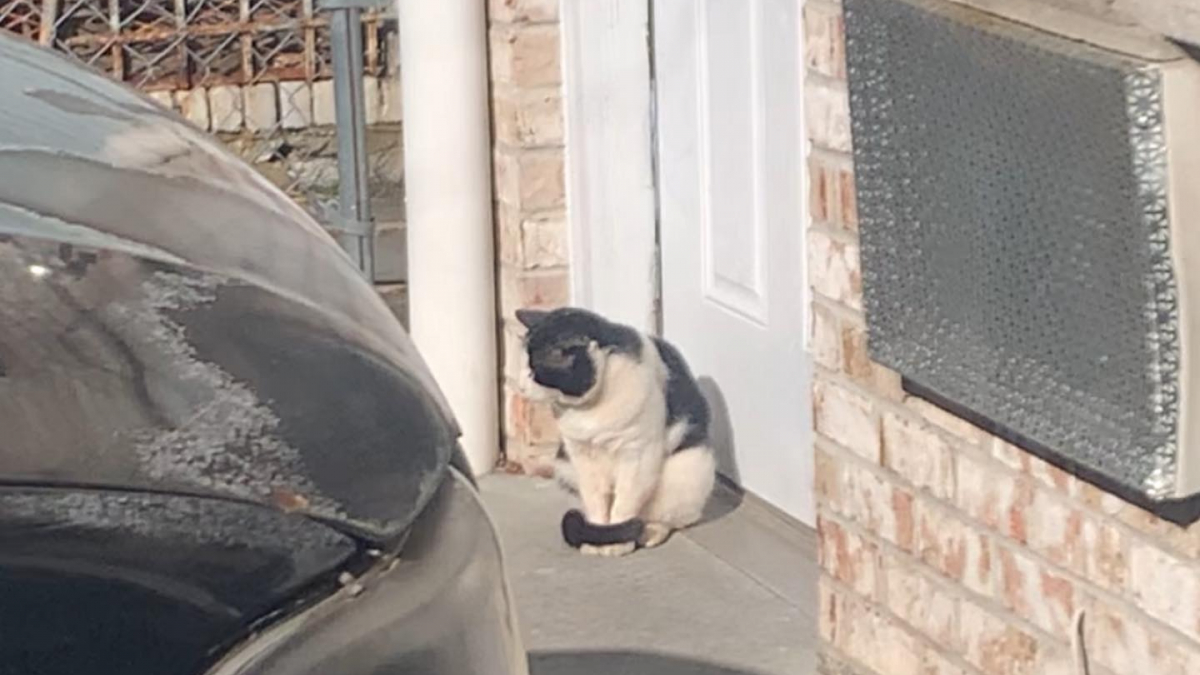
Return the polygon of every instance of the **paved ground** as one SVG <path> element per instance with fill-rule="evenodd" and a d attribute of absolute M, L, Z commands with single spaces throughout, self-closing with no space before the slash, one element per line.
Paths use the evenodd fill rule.
<path fill-rule="evenodd" d="M 725 490 L 714 501 L 710 520 L 657 549 L 614 559 L 582 556 L 560 542 L 559 519 L 572 500 L 549 481 L 498 475 L 483 480 L 483 495 L 500 530 L 534 675 L 811 675 L 815 670 L 816 595 L 813 533 L 749 498 L 743 500 Z"/>

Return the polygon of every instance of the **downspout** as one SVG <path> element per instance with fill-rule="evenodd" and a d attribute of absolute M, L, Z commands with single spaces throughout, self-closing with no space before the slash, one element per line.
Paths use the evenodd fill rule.
<path fill-rule="evenodd" d="M 486 3 L 482 0 L 398 0 L 408 249 L 409 314 L 412 338 L 442 388 L 463 430 L 462 445 L 476 476 L 492 470 L 499 457 L 497 342 L 491 178 L 491 145 L 489 120 Z"/>

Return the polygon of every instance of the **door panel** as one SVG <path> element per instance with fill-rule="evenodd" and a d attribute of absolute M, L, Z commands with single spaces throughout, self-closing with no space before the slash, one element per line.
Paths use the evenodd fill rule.
<path fill-rule="evenodd" d="M 685 353 L 714 407 L 714 437 L 723 473 L 801 521 L 813 523 L 810 381 L 813 367 L 804 349 L 806 304 L 803 238 L 805 228 L 800 0 L 654 0 L 654 32 L 661 223 L 664 335 Z"/>

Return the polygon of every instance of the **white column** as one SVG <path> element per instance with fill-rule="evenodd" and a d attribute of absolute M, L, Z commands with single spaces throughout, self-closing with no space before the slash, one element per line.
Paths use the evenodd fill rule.
<path fill-rule="evenodd" d="M 442 388 L 462 428 L 464 449 L 476 475 L 491 471 L 499 455 L 499 441 L 497 353 L 491 182 L 491 152 L 488 95 L 486 2 L 482 0 L 398 0 L 405 171 L 407 202 L 409 309 L 412 337 Z"/>

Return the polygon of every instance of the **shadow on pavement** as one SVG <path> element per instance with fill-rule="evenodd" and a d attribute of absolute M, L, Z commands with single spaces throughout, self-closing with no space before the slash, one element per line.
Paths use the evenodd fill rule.
<path fill-rule="evenodd" d="M 671 656 L 642 652 L 595 651 L 591 652 L 536 652 L 530 655 L 530 675 L 756 675 L 752 672 Z"/>

